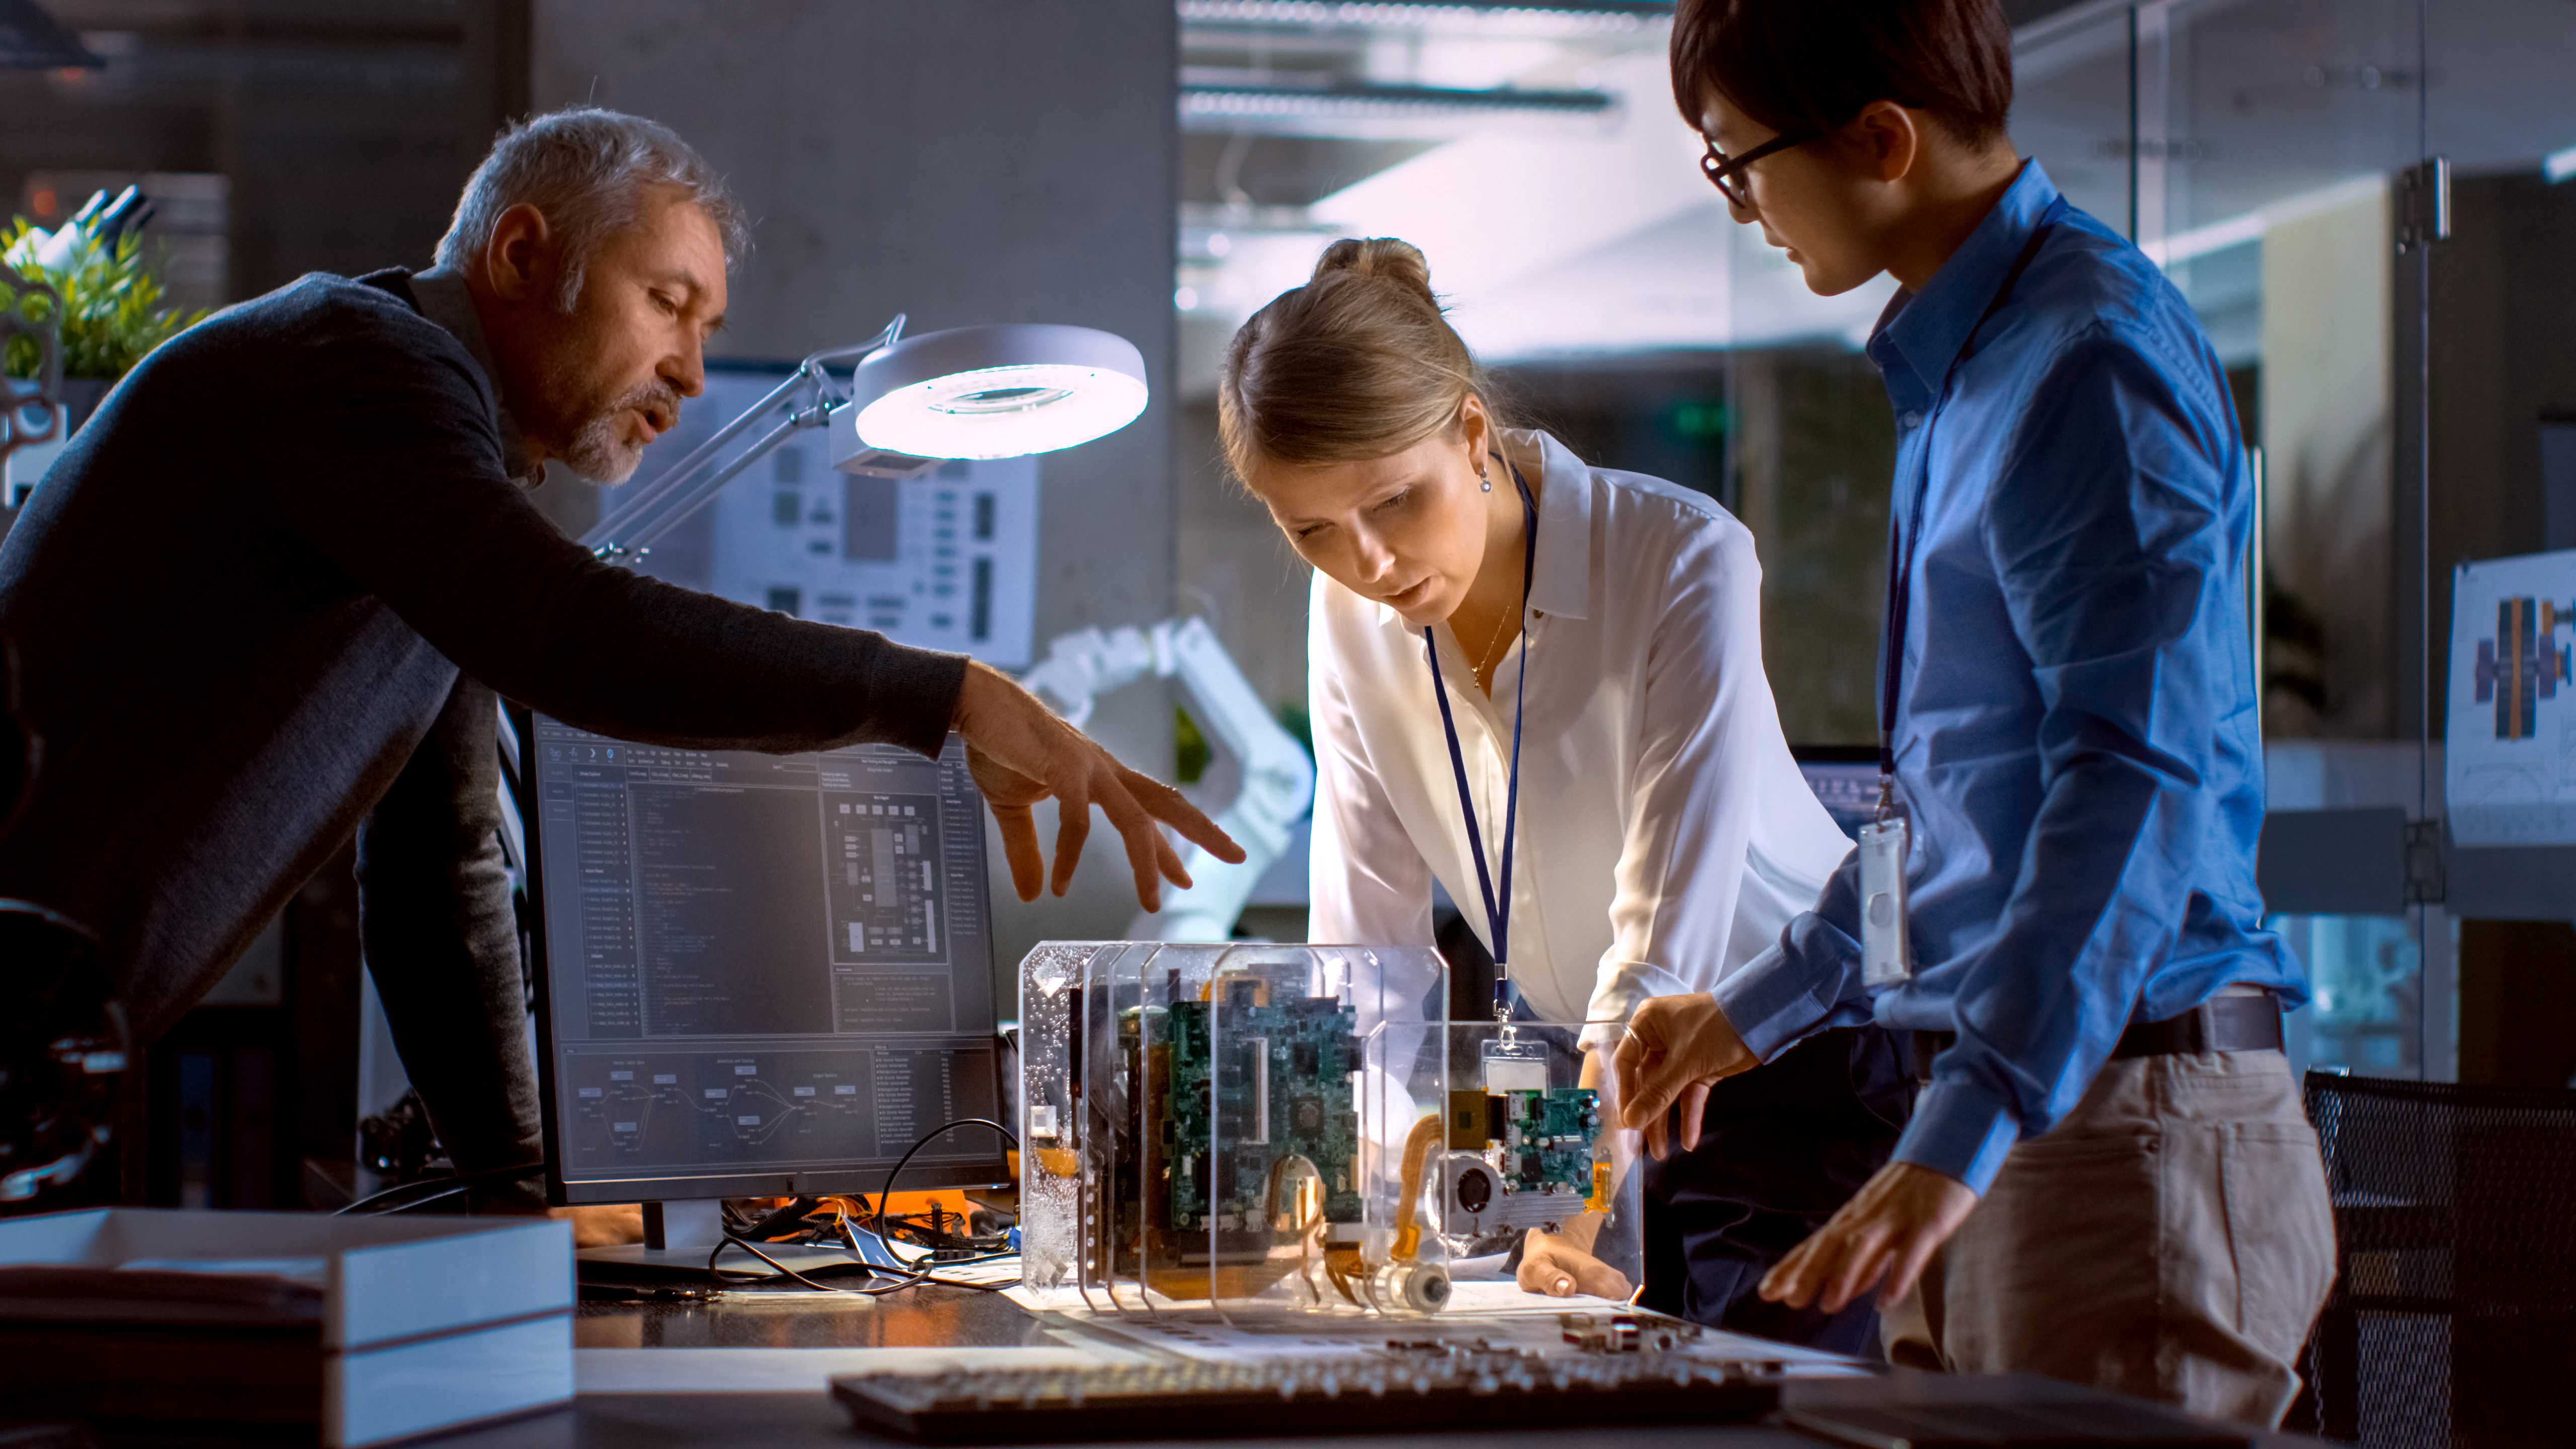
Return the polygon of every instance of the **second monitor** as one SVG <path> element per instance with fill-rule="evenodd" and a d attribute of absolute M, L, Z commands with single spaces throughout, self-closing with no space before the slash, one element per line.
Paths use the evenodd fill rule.
<path fill-rule="evenodd" d="M 540 1062 L 549 1195 L 556 1202 L 698 1202 L 696 1212 L 656 1211 L 656 1223 L 711 1222 L 716 1198 L 882 1190 L 895 1161 L 941 1124 L 997 1112 L 994 975 L 982 805 L 956 740 L 936 762 L 893 746 L 859 746 L 796 756 L 635 746 L 536 715 L 524 725 L 532 897 L 537 901 Z M 906 1187 L 992 1183 L 1007 1177 L 1001 1142 L 990 1131 L 965 1129 L 926 1147 L 906 1170 Z M 713 1247 L 705 1232 L 664 1231 L 670 1249 Z"/>

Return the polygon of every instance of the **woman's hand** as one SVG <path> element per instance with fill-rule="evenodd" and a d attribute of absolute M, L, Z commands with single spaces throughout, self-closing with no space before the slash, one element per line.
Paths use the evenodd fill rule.
<path fill-rule="evenodd" d="M 1600 1214 L 1586 1213 L 1582 1217 L 1593 1220 L 1587 1233 L 1581 1219 L 1565 1224 L 1566 1232 L 1555 1233 L 1534 1229 L 1524 1235 L 1516 1280 L 1522 1291 L 1566 1298 L 1578 1293 L 1620 1301 L 1628 1300 L 1635 1288 L 1622 1272 L 1592 1255 L 1587 1246 L 1577 1246 L 1578 1237 L 1588 1244 L 1598 1233 Z"/>
<path fill-rule="evenodd" d="M 1157 822 L 1167 824 L 1226 863 L 1244 861 L 1243 849 L 1171 787 L 1129 769 L 998 670 L 972 662 L 960 692 L 953 723 L 968 745 L 969 766 L 1000 828 L 1014 887 L 1023 902 L 1037 899 L 1045 869 L 1032 807 L 1050 797 L 1060 802 L 1052 890 L 1059 897 L 1067 892 L 1090 829 L 1090 811 L 1096 805 L 1122 835 L 1134 874 L 1138 903 L 1148 911 L 1158 910 L 1163 880 L 1187 889 L 1192 881 Z"/>
<path fill-rule="evenodd" d="M 1669 1148 L 1667 1114 L 1677 1101 L 1681 1108 L 1681 1150 L 1696 1147 L 1709 1091 L 1716 1081 L 1759 1064 L 1708 992 L 1650 999 L 1637 1008 L 1614 1059 L 1622 1126 L 1643 1132 L 1649 1153 L 1660 1160 Z"/>

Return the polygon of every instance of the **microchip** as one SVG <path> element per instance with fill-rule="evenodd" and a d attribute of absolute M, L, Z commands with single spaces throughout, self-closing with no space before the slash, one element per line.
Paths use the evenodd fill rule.
<path fill-rule="evenodd" d="M 1292 1054 L 1295 1070 L 1302 1075 L 1313 1076 L 1321 1071 L 1321 1049 L 1319 1044 L 1310 1040 L 1300 1040 L 1293 1045 Z"/>
<path fill-rule="evenodd" d="M 1301 1096 L 1293 1100 L 1291 1107 L 1291 1118 L 1292 1130 L 1297 1134 L 1310 1136 L 1323 1130 L 1325 1123 L 1325 1110 L 1321 1099 L 1309 1096 Z"/>

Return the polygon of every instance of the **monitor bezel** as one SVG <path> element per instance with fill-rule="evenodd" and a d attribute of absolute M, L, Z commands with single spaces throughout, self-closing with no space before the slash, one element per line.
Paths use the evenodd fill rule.
<path fill-rule="evenodd" d="M 520 745 L 518 778 L 510 782 L 522 825 L 529 970 L 535 997 L 536 1058 L 546 1199 L 555 1206 L 726 1198 L 840 1194 L 869 1197 L 888 1189 L 887 1165 L 841 1169 L 716 1173 L 692 1176 L 571 1178 L 564 1173 L 556 1075 L 551 969 L 546 931 L 542 810 L 529 808 L 538 799 L 540 762 L 535 748 L 534 710 L 513 701 L 505 708 Z M 1001 1139 L 990 1131 L 962 1127 L 955 1135 L 964 1140 L 989 1139 L 994 1150 L 991 1158 L 908 1164 L 897 1192 L 967 1187 L 1006 1187 L 1014 1181 Z M 1000 1002 L 995 1002 L 992 1101 L 1005 1105 Z M 976 896 L 989 949 L 994 940 L 989 855 L 984 890 Z"/>

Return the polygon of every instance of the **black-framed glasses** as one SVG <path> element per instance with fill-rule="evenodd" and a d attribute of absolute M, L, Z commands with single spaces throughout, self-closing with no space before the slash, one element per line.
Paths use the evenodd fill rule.
<path fill-rule="evenodd" d="M 1805 144 L 1818 138 L 1821 132 L 1785 133 L 1738 156 L 1730 157 L 1718 149 L 1715 141 L 1704 137 L 1706 152 L 1700 161 L 1704 174 L 1732 205 L 1745 210 L 1756 210 L 1744 170 L 1754 162 L 1770 155 Z"/>

